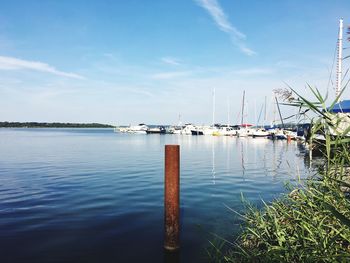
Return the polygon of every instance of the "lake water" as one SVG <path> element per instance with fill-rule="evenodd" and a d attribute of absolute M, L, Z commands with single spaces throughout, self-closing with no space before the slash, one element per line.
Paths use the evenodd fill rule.
<path fill-rule="evenodd" d="M 296 142 L 272 141 L 265 139 L 201 136 L 161 135 L 143 135 L 115 133 L 110 129 L 0 129 L 0 262 L 164 262 L 163 247 L 164 144 L 180 144 L 181 157 L 181 239 L 180 262 L 206 262 L 206 249 L 209 245 L 208 240 L 214 240 L 210 232 L 226 238 L 234 238 L 239 230 L 240 219 L 227 206 L 242 212 L 241 192 L 251 202 L 261 207 L 261 199 L 270 201 L 284 191 L 284 182 L 297 180 L 298 176 L 304 177 L 308 170 L 305 166 L 303 156 Z"/>

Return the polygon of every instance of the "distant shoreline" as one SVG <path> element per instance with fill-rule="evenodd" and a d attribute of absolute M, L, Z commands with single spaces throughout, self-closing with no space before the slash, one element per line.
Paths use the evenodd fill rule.
<path fill-rule="evenodd" d="M 55 122 L 51 123 L 43 122 L 0 122 L 0 128 L 114 128 L 114 126 L 106 124 L 94 123 L 63 123 Z"/>

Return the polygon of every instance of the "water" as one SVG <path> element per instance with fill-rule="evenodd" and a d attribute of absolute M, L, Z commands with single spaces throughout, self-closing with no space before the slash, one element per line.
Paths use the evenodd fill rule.
<path fill-rule="evenodd" d="M 234 237 L 239 229 L 240 220 L 227 206 L 242 212 L 241 193 L 250 201 L 260 206 L 262 199 L 270 201 L 285 191 L 284 183 L 288 181 L 296 182 L 298 176 L 304 177 L 307 172 L 302 155 L 297 144 L 284 141 L 274 142 L 264 139 L 202 136 L 155 135 L 119 134 L 110 129 L 0 129 L 0 262 L 165 262 L 162 247 L 163 239 L 164 144 L 180 144 L 181 154 L 181 245 L 180 262 L 206 262 L 206 249 L 212 233 L 228 238 Z"/>

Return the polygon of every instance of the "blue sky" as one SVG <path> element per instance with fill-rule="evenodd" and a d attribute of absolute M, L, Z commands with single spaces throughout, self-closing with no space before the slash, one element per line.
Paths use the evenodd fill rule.
<path fill-rule="evenodd" d="M 226 123 L 229 114 L 231 123 L 238 123 L 243 89 L 246 93 L 248 111 L 245 117 L 248 122 L 254 122 L 266 97 L 270 102 L 273 89 L 286 87 L 286 83 L 305 96 L 311 95 L 305 87 L 307 83 L 333 95 L 333 87 L 327 85 L 331 70 L 338 31 L 338 20 L 343 16 L 345 28 L 350 24 L 350 1 L 303 0 L 283 1 L 206 0 L 148 1 L 133 0 L 123 1 L 81 1 L 77 0 L 43 1 L 2 1 L 0 12 L 0 121 L 95 122 L 123 125 L 143 122 L 151 124 L 163 123 L 168 124 L 177 123 L 179 114 L 183 122 L 205 123 L 210 124 L 212 119 L 212 92 L 216 89 L 216 122 Z M 283 108 L 283 114 L 289 115 L 294 110 Z M 350 49 L 344 49 L 344 55 L 350 55 Z M 349 68 L 349 62 L 344 60 L 345 69 Z M 349 98 L 350 92 L 346 91 L 343 98 Z M 269 105 L 267 110 L 272 111 L 273 106 Z M 350 47 L 349 42 L 345 42 L 345 47 Z"/>

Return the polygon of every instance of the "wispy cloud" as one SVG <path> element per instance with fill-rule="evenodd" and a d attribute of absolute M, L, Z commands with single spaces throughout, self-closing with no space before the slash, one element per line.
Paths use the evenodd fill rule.
<path fill-rule="evenodd" d="M 60 71 L 53 67 L 45 63 L 36 61 L 32 61 L 24 60 L 12 57 L 0 56 L 0 70 L 16 70 L 27 69 L 41 72 L 45 72 L 60 76 L 71 78 L 82 79 L 84 79 L 84 77 L 74 73 Z"/>
<path fill-rule="evenodd" d="M 236 41 L 232 41 L 240 48 L 241 51 L 247 55 L 252 56 L 252 55 L 256 55 L 256 52 L 253 50 L 245 46 L 245 44 L 241 43 L 237 43 Z"/>
<path fill-rule="evenodd" d="M 167 64 L 177 66 L 181 65 L 180 61 L 178 59 L 171 57 L 163 57 L 162 59 L 161 57 L 161 61 Z"/>
<path fill-rule="evenodd" d="M 172 72 L 165 72 L 153 74 L 151 77 L 153 79 L 163 80 L 168 79 L 172 79 L 181 77 L 191 75 L 192 72 L 188 71 L 176 71 Z"/>
<path fill-rule="evenodd" d="M 245 54 L 250 56 L 256 54 L 256 52 L 249 48 L 242 42 L 246 37 L 246 35 L 238 30 L 238 29 L 231 24 L 227 16 L 217 0 L 195 0 L 198 4 L 208 12 L 220 30 L 226 33 L 230 36 L 231 41 Z"/>

